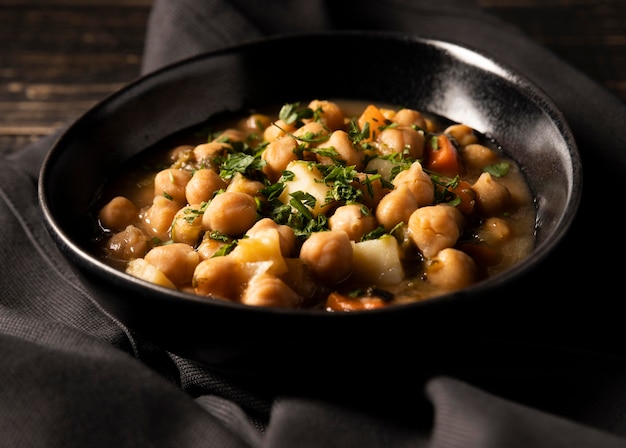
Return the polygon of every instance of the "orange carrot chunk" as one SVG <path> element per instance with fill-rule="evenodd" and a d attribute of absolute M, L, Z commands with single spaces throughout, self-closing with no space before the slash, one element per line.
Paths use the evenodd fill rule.
<path fill-rule="evenodd" d="M 457 207 L 465 216 L 469 216 L 473 214 L 476 202 L 476 194 L 472 188 L 469 182 L 465 181 L 460 181 L 455 188 L 448 189 L 457 196 L 456 197 L 460 199 L 460 201 Z"/>
<path fill-rule="evenodd" d="M 458 152 L 453 144 L 445 134 L 439 135 L 426 145 L 425 167 L 429 170 L 444 176 L 451 177 L 458 175 L 463 174 L 463 169 Z"/>
<path fill-rule="evenodd" d="M 331 292 L 327 298 L 326 305 L 326 309 L 329 311 L 355 311 L 373 309 L 385 307 L 387 304 L 381 297 L 355 297 L 355 298 L 344 295 L 337 292 Z"/>
<path fill-rule="evenodd" d="M 381 131 L 380 128 L 386 126 L 386 118 L 378 107 L 370 103 L 364 110 L 358 119 L 357 123 L 362 133 L 367 128 L 369 131 L 369 136 L 365 136 L 364 141 L 368 142 L 372 142 L 376 140 Z"/>

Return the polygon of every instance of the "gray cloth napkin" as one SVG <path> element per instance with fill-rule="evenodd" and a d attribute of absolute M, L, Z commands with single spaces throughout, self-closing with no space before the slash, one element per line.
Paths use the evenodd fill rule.
<path fill-rule="evenodd" d="M 490 54 L 525 74 L 549 93 L 564 113 L 580 147 L 584 166 L 584 197 L 579 218 L 562 246 L 513 301 L 493 305 L 489 319 L 503 322 L 497 334 L 483 335 L 450 368 L 396 385 L 378 384 L 375 378 L 354 379 L 356 394 L 307 393 L 307 384 L 297 393 L 229 377 L 167 352 L 122 325 L 92 299 L 46 233 L 37 203 L 36 179 L 41 161 L 57 135 L 42 139 L 3 160 L 0 181 L 0 377 L 0 446 L 15 447 L 352 447 L 615 447 L 626 446 L 626 354 L 616 295 L 602 294 L 580 297 L 578 291 L 588 281 L 620 295 L 620 264 L 611 264 L 608 257 L 625 249 L 623 239 L 605 240 L 599 236 L 602 228 L 611 224 L 626 166 L 622 128 L 626 120 L 626 107 L 620 100 L 512 27 L 482 12 L 474 1 L 367 1 L 284 0 L 276 3 L 251 0 L 156 0 L 149 20 L 142 72 L 147 73 L 187 57 L 265 36 L 322 29 L 387 29 L 451 40 Z M 603 221 L 581 222 L 585 215 L 605 217 Z"/>

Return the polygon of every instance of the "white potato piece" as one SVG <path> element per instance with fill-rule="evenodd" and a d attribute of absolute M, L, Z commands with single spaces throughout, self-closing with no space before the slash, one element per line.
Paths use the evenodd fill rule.
<path fill-rule="evenodd" d="M 281 275 L 287 271 L 287 266 L 282 254 L 280 234 L 278 228 L 266 228 L 254 233 L 253 237 L 239 239 L 237 245 L 228 256 L 234 260 L 247 270 L 258 274 L 261 270 L 273 275 Z"/>
<path fill-rule="evenodd" d="M 130 261 L 127 265 L 125 272 L 133 276 L 157 285 L 172 289 L 177 289 L 173 282 L 167 278 L 165 274 L 155 266 L 151 264 L 141 257 Z"/>
<path fill-rule="evenodd" d="M 292 255 L 296 248 L 296 237 L 293 229 L 286 225 L 282 225 L 278 224 L 270 218 L 263 218 L 258 221 L 246 232 L 245 236 L 253 238 L 268 229 L 274 229 L 278 231 L 281 252 L 284 257 L 288 257 Z"/>
<path fill-rule="evenodd" d="M 284 204 L 289 204 L 291 197 L 290 195 L 299 191 L 308 193 L 316 199 L 316 204 L 312 207 L 308 207 L 314 216 L 317 216 L 324 213 L 331 208 L 326 203 L 326 196 L 331 191 L 331 187 L 322 181 L 323 177 L 319 169 L 310 163 L 305 161 L 291 161 L 287 166 L 286 170 L 292 172 L 294 175 L 293 179 L 285 182 L 285 187 L 278 199 Z"/>
<path fill-rule="evenodd" d="M 379 157 L 375 157 L 368 161 L 365 170 L 366 172 L 375 173 L 373 172 L 380 174 L 383 179 L 389 183 L 392 179 L 392 171 L 397 164 L 388 158 Z"/>
<path fill-rule="evenodd" d="M 365 282 L 381 286 L 387 286 L 396 284 L 403 280 L 405 275 L 404 269 L 401 262 L 401 251 L 396 238 L 389 236 L 385 236 L 377 239 L 353 243 L 353 258 L 354 262 L 352 278 L 358 282 Z"/>

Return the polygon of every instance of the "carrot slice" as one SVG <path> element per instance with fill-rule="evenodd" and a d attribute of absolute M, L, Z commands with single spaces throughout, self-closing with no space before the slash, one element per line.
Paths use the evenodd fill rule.
<path fill-rule="evenodd" d="M 378 297 L 362 297 L 354 298 L 335 292 L 331 292 L 327 298 L 326 305 L 327 310 L 334 311 L 355 311 L 380 308 L 384 307 L 387 305 L 384 300 Z"/>
<path fill-rule="evenodd" d="M 369 129 L 369 136 L 363 139 L 365 142 L 372 142 L 376 140 L 381 131 L 379 128 L 386 125 L 386 121 L 385 117 L 381 111 L 377 106 L 370 104 L 363 111 L 357 122 L 359 129 L 363 132 L 367 125 Z"/>
<path fill-rule="evenodd" d="M 447 177 L 453 177 L 463 172 L 463 168 L 459 156 L 458 152 L 453 144 L 445 134 L 441 134 L 436 137 L 436 144 L 427 144 L 426 148 L 425 167 L 429 170 Z"/>
<path fill-rule="evenodd" d="M 464 215 L 468 216 L 473 214 L 476 201 L 476 193 L 471 187 L 470 183 L 466 181 L 460 181 L 455 188 L 448 189 L 457 196 L 461 200 L 457 207 Z"/>

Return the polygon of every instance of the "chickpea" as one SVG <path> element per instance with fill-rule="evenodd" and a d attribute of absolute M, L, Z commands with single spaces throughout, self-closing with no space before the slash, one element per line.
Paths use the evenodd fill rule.
<path fill-rule="evenodd" d="M 509 190 L 503 185 L 499 183 L 489 173 L 484 172 L 472 186 L 476 194 L 476 207 L 483 215 L 490 216 L 495 216 L 511 209 L 513 202 Z"/>
<path fill-rule="evenodd" d="M 181 243 L 174 243 L 152 248 L 144 257 L 147 262 L 156 267 L 171 281 L 177 286 L 187 285 L 191 283 L 194 271 L 200 261 L 199 256 L 189 244 Z"/>
<path fill-rule="evenodd" d="M 344 121 L 345 117 L 343 112 L 339 106 L 335 103 L 330 101 L 317 99 L 310 102 L 308 105 L 314 112 L 319 111 L 319 119 L 325 127 L 332 131 L 342 129 L 344 128 Z"/>
<path fill-rule="evenodd" d="M 247 132 L 257 134 L 262 136 L 266 129 L 271 126 L 271 118 L 267 115 L 255 113 L 247 117 L 240 125 L 243 128 L 247 130 Z"/>
<path fill-rule="evenodd" d="M 124 188 L 123 195 L 139 208 L 139 213 L 143 209 L 151 204 L 154 198 L 154 181 L 155 175 L 154 171 L 150 172 L 143 170 L 135 176 L 134 175 L 125 188 L 124 184 L 120 187 Z"/>
<path fill-rule="evenodd" d="M 168 168 L 157 173 L 154 179 L 154 196 L 166 196 L 170 198 L 181 206 L 187 203 L 186 194 L 186 187 L 192 176 L 190 172 L 186 170 Z"/>
<path fill-rule="evenodd" d="M 511 209 L 517 209 L 521 207 L 533 206 L 533 196 L 532 192 L 529 188 L 529 185 L 525 182 L 523 173 L 520 170 L 519 166 L 510 163 L 506 176 L 498 178 L 498 182 L 505 186 L 508 189 L 511 196 Z"/>
<path fill-rule="evenodd" d="M 172 164 L 182 165 L 181 166 L 190 161 L 193 156 L 193 150 L 194 146 L 190 145 L 178 145 L 169 151 L 169 159 Z"/>
<path fill-rule="evenodd" d="M 375 216 L 379 224 L 383 225 L 388 232 L 401 222 L 407 224 L 411 215 L 418 207 L 418 203 L 406 184 L 401 184 L 382 198 L 375 211 Z"/>
<path fill-rule="evenodd" d="M 418 159 L 422 157 L 424 152 L 424 143 L 425 141 L 423 133 L 419 132 L 412 128 L 399 126 L 395 128 L 391 127 L 383 130 L 378 137 L 378 151 L 380 155 L 403 154 L 413 159 Z"/>
<path fill-rule="evenodd" d="M 324 125 L 318 122 L 309 122 L 294 131 L 292 135 L 298 139 L 298 144 L 302 145 L 306 148 L 315 147 L 319 146 L 320 144 L 325 145 L 326 142 L 330 133 Z"/>
<path fill-rule="evenodd" d="M 402 126 L 416 126 L 422 129 L 426 129 L 427 125 L 425 119 L 419 111 L 412 109 L 404 108 L 397 111 L 393 118 L 393 120 Z"/>
<path fill-rule="evenodd" d="M 103 227 L 115 231 L 120 231 L 129 225 L 134 224 L 138 219 L 140 209 L 129 199 L 123 196 L 117 196 L 107 203 L 100 211 L 98 215 L 98 219 Z"/>
<path fill-rule="evenodd" d="M 254 198 L 247 194 L 239 192 L 225 192 L 215 196 L 206 209 L 203 216 L 202 225 L 205 230 L 216 230 L 227 235 L 242 235 L 257 221 L 257 204 Z"/>
<path fill-rule="evenodd" d="M 329 218 L 328 222 L 330 230 L 341 230 L 347 233 L 350 240 L 357 242 L 366 234 L 376 229 L 378 225 L 376 219 L 372 214 L 363 214 L 363 207 L 358 204 L 349 204 L 338 207 L 335 211 L 333 215 Z"/>
<path fill-rule="evenodd" d="M 318 155 L 318 161 L 325 164 L 332 165 L 336 164 L 335 160 L 341 161 L 347 166 L 355 166 L 358 171 L 362 169 L 365 156 L 364 152 L 355 148 L 347 132 L 340 130 L 335 130 L 330 136 L 327 142 L 322 143 L 318 146 L 321 148 L 332 148 L 339 154 L 334 157 L 330 157 Z"/>
<path fill-rule="evenodd" d="M 194 159 L 198 165 L 209 168 L 213 167 L 215 159 L 224 156 L 232 147 L 226 143 L 217 141 L 211 141 L 211 142 L 200 144 L 194 147 L 193 152 Z"/>
<path fill-rule="evenodd" d="M 202 223 L 202 218 L 206 204 L 193 204 L 181 208 L 176 214 L 173 219 L 170 232 L 172 241 L 179 243 L 185 243 L 194 246 L 198 241 L 203 230 Z"/>
<path fill-rule="evenodd" d="M 255 306 L 291 308 L 296 308 L 300 305 L 301 300 L 297 293 L 290 288 L 286 283 L 276 276 L 264 273 L 252 277 L 242 295 L 240 300 L 243 304 Z"/>
<path fill-rule="evenodd" d="M 114 260 L 129 261 L 132 259 L 143 257 L 149 249 L 149 237 L 140 229 L 133 225 L 129 225 L 123 230 L 113 235 L 109 240 L 105 248 L 108 257 Z"/>
<path fill-rule="evenodd" d="M 473 129 L 469 126 L 465 124 L 455 124 L 448 127 L 444 130 L 444 134 L 447 134 L 453 137 L 460 146 L 462 148 L 468 145 L 477 143 L 478 139 Z"/>
<path fill-rule="evenodd" d="M 385 120 L 387 120 L 390 122 L 394 120 L 396 113 L 397 112 L 393 109 L 381 107 L 379 109 Z"/>
<path fill-rule="evenodd" d="M 267 229 L 276 229 L 278 232 L 282 257 L 289 257 L 295 252 L 296 239 L 295 234 L 292 228 L 286 225 L 281 225 L 269 218 L 263 218 L 256 222 L 246 233 L 246 235 L 253 238 L 260 233 Z"/>
<path fill-rule="evenodd" d="M 475 283 L 478 278 L 478 268 L 474 261 L 470 256 L 463 252 L 453 248 L 444 248 L 434 257 L 426 263 L 425 272 L 427 280 L 441 288 L 448 290 L 455 290 L 467 287 Z"/>
<path fill-rule="evenodd" d="M 481 225 L 477 231 L 477 236 L 491 247 L 500 247 L 513 237 L 513 230 L 510 225 L 505 219 L 497 217 L 488 217 Z"/>
<path fill-rule="evenodd" d="M 474 144 L 469 144 L 461 148 L 459 152 L 464 164 L 468 169 L 475 170 L 480 170 L 485 167 L 493 164 L 498 161 L 498 154 L 493 150 L 481 144 L 476 143 Z"/>
<path fill-rule="evenodd" d="M 270 142 L 266 147 L 261 156 L 261 157 L 266 163 L 262 170 L 268 178 L 273 182 L 278 180 L 289 163 L 298 159 L 296 152 L 299 143 L 293 138 L 289 136 L 284 136 Z"/>
<path fill-rule="evenodd" d="M 231 128 L 228 128 L 218 134 L 212 141 L 215 142 L 227 143 L 232 142 L 243 142 L 247 139 L 247 134 L 243 130 Z"/>
<path fill-rule="evenodd" d="M 202 260 L 208 259 L 212 257 L 223 247 L 228 243 L 224 241 L 211 238 L 211 232 L 205 232 L 200 243 L 196 249 L 196 251 Z"/>
<path fill-rule="evenodd" d="M 210 169 L 200 169 L 195 171 L 185 188 L 186 202 L 190 204 L 199 204 L 203 202 L 207 202 L 211 200 L 216 192 L 227 187 L 227 183 L 214 171 Z"/>
<path fill-rule="evenodd" d="M 262 182 L 253 180 L 246 177 L 239 172 L 235 174 L 226 188 L 226 191 L 231 192 L 239 192 L 247 194 L 253 197 L 259 196 L 261 190 L 265 187 Z"/>
<path fill-rule="evenodd" d="M 362 191 L 361 202 L 371 210 L 375 210 L 380 201 L 386 193 L 386 191 L 380 178 L 373 178 L 374 175 L 362 172 L 356 173 L 356 180 L 352 182 L 352 186 L 361 190 Z"/>
<path fill-rule="evenodd" d="M 398 173 L 393 181 L 394 186 L 406 185 L 411 193 L 414 197 L 419 207 L 432 204 L 434 200 L 434 185 L 429 175 L 423 171 L 422 165 L 419 161 L 415 161 L 409 168 Z"/>
<path fill-rule="evenodd" d="M 166 241 L 170 238 L 169 231 L 172 223 L 176 214 L 181 209 L 179 204 L 162 196 L 156 196 L 152 204 L 141 216 L 142 220 L 141 225 L 142 229 L 149 235 L 162 241 Z"/>
<path fill-rule="evenodd" d="M 227 256 L 218 256 L 201 261 L 195 268 L 193 276 L 192 284 L 195 294 L 203 296 L 210 296 L 232 301 L 238 301 L 242 291 L 242 286 L 245 280 L 240 264 Z"/>
<path fill-rule="evenodd" d="M 460 236 L 464 219 L 462 214 L 457 208 L 443 204 L 427 206 L 419 208 L 412 213 L 408 222 L 408 232 L 411 239 L 426 258 L 432 258 L 442 249 L 454 246 Z"/>
<path fill-rule="evenodd" d="M 309 266 L 299 258 L 296 257 L 292 258 L 285 258 L 284 260 L 288 270 L 279 277 L 294 291 L 298 294 L 302 301 L 301 306 L 306 307 L 316 304 L 316 294 L 319 289 L 319 283 L 314 277 Z"/>
<path fill-rule="evenodd" d="M 438 132 L 438 127 L 436 123 L 431 119 L 425 117 L 425 121 L 426 125 L 425 130 L 430 133 Z"/>
<path fill-rule="evenodd" d="M 331 284 L 335 284 L 344 280 L 349 276 L 353 269 L 353 249 L 352 244 L 348 236 L 345 232 L 331 230 L 312 233 L 308 239 L 304 241 L 300 253 L 300 258 L 311 267 L 314 276 L 324 283 Z"/>
<path fill-rule="evenodd" d="M 293 133 L 296 129 L 295 125 L 285 123 L 282 119 L 278 119 L 265 129 L 263 136 L 264 140 L 270 142 L 280 138 L 285 137 L 289 133 Z"/>

